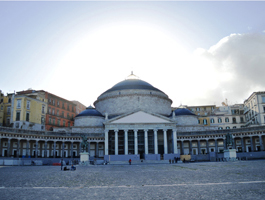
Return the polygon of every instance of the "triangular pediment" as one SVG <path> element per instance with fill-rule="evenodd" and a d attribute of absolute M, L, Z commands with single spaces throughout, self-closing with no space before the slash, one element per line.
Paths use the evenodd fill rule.
<path fill-rule="evenodd" d="M 132 113 L 118 117 L 109 121 L 109 123 L 113 124 L 113 123 L 117 124 L 124 123 L 157 123 L 172 123 L 170 119 L 168 119 L 165 117 L 158 115 L 149 113 L 142 111 L 138 111 L 133 113 Z"/>

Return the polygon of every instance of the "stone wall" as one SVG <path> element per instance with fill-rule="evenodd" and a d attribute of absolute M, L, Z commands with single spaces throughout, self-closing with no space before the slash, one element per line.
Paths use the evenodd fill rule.
<path fill-rule="evenodd" d="M 72 133 L 93 133 L 104 134 L 104 128 L 102 127 L 72 127 Z"/>

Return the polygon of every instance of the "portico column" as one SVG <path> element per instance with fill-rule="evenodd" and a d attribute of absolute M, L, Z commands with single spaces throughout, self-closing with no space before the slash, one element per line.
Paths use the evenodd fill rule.
<path fill-rule="evenodd" d="M 206 140 L 206 146 L 207 152 L 209 155 L 209 143 L 207 138 Z"/>
<path fill-rule="evenodd" d="M 173 153 L 176 154 L 178 153 L 177 144 L 177 135 L 176 137 L 177 132 L 174 128 L 172 131 L 173 135 Z"/>
<path fill-rule="evenodd" d="M 55 159 L 56 153 L 56 141 L 54 141 L 53 152 L 53 156 Z"/>
<path fill-rule="evenodd" d="M 35 158 L 39 157 L 38 156 L 38 140 L 36 140 L 35 154 Z"/>
<path fill-rule="evenodd" d="M 260 150 L 263 151 L 264 149 L 262 137 L 262 135 L 259 135 L 260 146 Z"/>
<path fill-rule="evenodd" d="M 124 138 L 125 148 L 125 155 L 128 155 L 128 130 L 124 130 L 124 134 L 125 134 Z"/>
<path fill-rule="evenodd" d="M 134 143 L 135 155 L 139 154 L 138 153 L 138 138 L 137 134 L 138 130 L 136 128 L 134 131 Z"/>
<path fill-rule="evenodd" d="M 44 157 L 47 158 L 47 141 L 45 141 L 44 148 Z"/>
<path fill-rule="evenodd" d="M 193 155 L 192 148 L 192 140 L 190 140 L 189 143 L 189 154 L 192 155 Z"/>
<path fill-rule="evenodd" d="M 158 154 L 158 147 L 157 134 L 157 129 L 154 129 L 154 146 L 155 154 Z"/>
<path fill-rule="evenodd" d="M 254 150 L 253 143 L 253 139 L 251 135 L 250 137 L 251 148 L 251 152 L 255 151 Z"/>
<path fill-rule="evenodd" d="M 73 158 L 73 141 L 71 141 L 71 158 Z"/>
<path fill-rule="evenodd" d="M 145 154 L 148 154 L 148 130 L 144 130 L 144 136 L 145 150 Z"/>
<path fill-rule="evenodd" d="M 104 140 L 105 146 L 105 155 L 106 155 L 110 154 L 108 152 L 108 130 L 105 130 L 105 142 Z"/>
<path fill-rule="evenodd" d="M 115 130 L 115 155 L 118 155 L 118 130 Z"/>
<path fill-rule="evenodd" d="M 200 155 L 201 154 L 200 141 L 199 139 L 198 141 L 198 154 Z"/>
<path fill-rule="evenodd" d="M 8 138 L 7 152 L 7 157 L 10 157 L 10 138 Z"/>
<path fill-rule="evenodd" d="M 184 155 L 184 142 L 185 141 L 181 140 L 181 153 L 180 151 L 181 155 Z"/>
<path fill-rule="evenodd" d="M 241 144 L 242 152 L 246 152 L 245 151 L 244 138 L 242 136 L 241 138 Z"/>
<path fill-rule="evenodd" d="M 218 153 L 218 140 L 219 139 L 215 138 L 215 152 Z"/>
<path fill-rule="evenodd" d="M 79 154 L 82 153 L 82 144 L 81 146 L 82 142 L 79 142 Z"/>
<path fill-rule="evenodd" d="M 163 130 L 164 134 L 163 133 L 164 139 L 164 154 L 168 154 L 168 150 L 167 141 L 167 130 Z"/>
<path fill-rule="evenodd" d="M 63 140 L 62 145 L 62 153 L 61 157 L 64 158 L 64 145 L 65 147 L 64 143 L 65 144 Z"/>

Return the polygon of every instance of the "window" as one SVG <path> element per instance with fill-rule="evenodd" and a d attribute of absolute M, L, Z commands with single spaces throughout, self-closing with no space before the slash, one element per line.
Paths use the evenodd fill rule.
<path fill-rule="evenodd" d="M 57 110 L 57 116 L 59 116 L 59 110 Z"/>
<path fill-rule="evenodd" d="M 200 111 L 200 108 L 197 108 L 196 111 Z"/>
<path fill-rule="evenodd" d="M 68 127 L 70 127 L 70 122 L 68 122 Z"/>
<path fill-rule="evenodd" d="M 59 108 L 60 103 L 61 102 L 57 101 L 57 105 Z"/>
<path fill-rule="evenodd" d="M 21 108 L 21 99 L 20 99 L 18 100 L 17 101 L 17 108 Z"/>
<path fill-rule="evenodd" d="M 7 108 L 7 115 L 10 115 L 11 113 L 11 107 L 9 105 Z"/>
<path fill-rule="evenodd" d="M 48 113 L 51 114 L 51 108 L 48 108 Z"/>
<path fill-rule="evenodd" d="M 3 106 L 1 106 L 1 110 L 3 110 Z"/>
<path fill-rule="evenodd" d="M 229 118 L 226 117 L 225 120 L 225 122 L 229 122 Z"/>
<path fill-rule="evenodd" d="M 45 111 L 45 105 L 42 105 L 42 112 L 44 115 Z"/>
<path fill-rule="evenodd" d="M 222 130 L 223 128 L 222 127 L 218 127 L 218 130 Z"/>
<path fill-rule="evenodd" d="M 64 108 L 64 103 L 62 103 L 62 107 L 64 110 L 65 106 Z"/>
<path fill-rule="evenodd" d="M 67 106 L 67 110 L 70 110 L 69 105 L 68 103 Z"/>
<path fill-rule="evenodd" d="M 11 98 L 8 98 L 8 103 L 11 103 Z"/>
<path fill-rule="evenodd" d="M 16 121 L 20 121 L 20 112 L 16 112 Z"/>
<path fill-rule="evenodd" d="M 57 122 L 58 126 L 60 126 L 60 120 L 59 118 Z"/>
<path fill-rule="evenodd" d="M 51 118 L 49 118 L 49 124 L 51 124 Z"/>
<path fill-rule="evenodd" d="M 28 99 L 27 102 L 26 108 L 29 109 L 30 109 L 30 101 Z"/>
<path fill-rule="evenodd" d="M 52 115 L 55 115 L 55 111 L 56 110 L 52 109 Z"/>
<path fill-rule="evenodd" d="M 222 119 L 220 118 L 218 118 L 218 123 L 222 123 Z"/>
<path fill-rule="evenodd" d="M 26 114 L 26 121 L 29 122 L 30 113 L 28 111 Z"/>
<path fill-rule="evenodd" d="M 67 119 L 71 118 L 70 117 L 68 112 L 67 115 Z"/>
<path fill-rule="evenodd" d="M 9 116 L 6 120 L 7 125 L 10 125 L 10 118 Z"/>
<path fill-rule="evenodd" d="M 65 126 L 65 121 L 63 121 L 63 126 Z"/>
<path fill-rule="evenodd" d="M 207 122 L 207 119 L 203 119 L 203 124 L 205 125 L 209 124 Z"/>
<path fill-rule="evenodd" d="M 233 125 L 233 129 L 236 129 L 238 127 L 234 126 Z"/>
<path fill-rule="evenodd" d="M 265 103 L 265 96 L 262 96 L 262 103 Z"/>
<path fill-rule="evenodd" d="M 198 120 L 198 124 L 200 124 L 200 120 Z"/>
<path fill-rule="evenodd" d="M 236 118 L 234 116 L 232 120 L 233 120 L 233 123 L 236 123 Z"/>
<path fill-rule="evenodd" d="M 210 121 L 210 123 L 215 123 L 213 117 Z"/>
<path fill-rule="evenodd" d="M 45 119 L 43 115 L 41 118 L 41 124 L 45 124 Z"/>
<path fill-rule="evenodd" d="M 53 100 L 52 99 L 52 104 L 55 105 L 55 101 Z"/>
<path fill-rule="evenodd" d="M 244 122 L 244 118 L 242 117 L 240 117 L 240 122 L 243 123 Z"/>
<path fill-rule="evenodd" d="M 53 119 L 53 125 L 55 125 L 55 119 Z"/>
<path fill-rule="evenodd" d="M 62 111 L 62 117 L 64 117 L 64 111 Z"/>
<path fill-rule="evenodd" d="M 227 125 L 226 129 L 230 129 L 229 125 L 228 127 Z"/>

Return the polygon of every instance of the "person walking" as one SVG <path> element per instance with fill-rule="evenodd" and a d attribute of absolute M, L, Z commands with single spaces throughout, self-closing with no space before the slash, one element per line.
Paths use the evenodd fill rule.
<path fill-rule="evenodd" d="M 129 165 L 131 165 L 131 159 L 129 159 Z"/>

